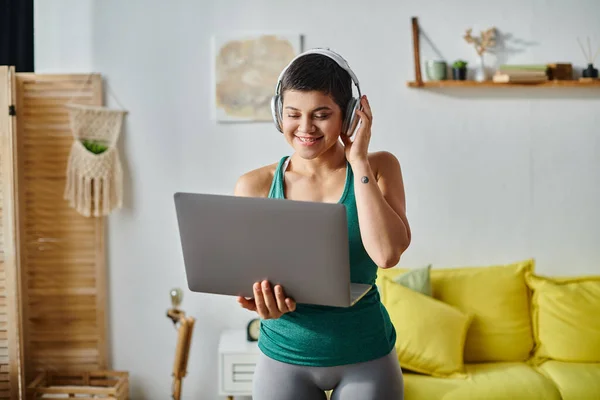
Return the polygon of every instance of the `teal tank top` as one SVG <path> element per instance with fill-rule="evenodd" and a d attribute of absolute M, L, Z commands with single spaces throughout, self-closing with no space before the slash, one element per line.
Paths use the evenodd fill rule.
<path fill-rule="evenodd" d="M 360 234 L 358 217 L 354 192 L 353 173 L 349 163 L 347 163 L 345 188 L 339 202 L 346 207 L 348 226 L 350 269 L 351 282 L 368 284 L 372 285 L 371 290 L 353 306 L 347 308 L 304 304 L 298 304 L 294 312 L 287 313 L 277 319 L 261 320 L 261 324 L 258 345 L 260 349 L 266 356 L 279 361 L 298 365 L 317 366 L 335 366 L 368 361 L 387 355 L 395 346 L 396 332 L 387 312 L 380 299 L 379 293 L 375 284 L 378 268 L 364 249 Z M 268 197 L 284 199 L 284 167 L 287 157 L 283 157 L 278 164 Z"/>

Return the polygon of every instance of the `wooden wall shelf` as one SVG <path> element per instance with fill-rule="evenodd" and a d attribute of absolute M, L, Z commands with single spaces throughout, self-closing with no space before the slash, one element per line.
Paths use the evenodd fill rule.
<path fill-rule="evenodd" d="M 417 16 L 412 18 L 413 60 L 414 62 L 415 80 L 407 82 L 407 86 L 411 88 L 507 88 L 580 88 L 600 88 L 600 79 L 592 81 L 566 80 L 552 80 L 544 82 L 532 83 L 496 83 L 491 80 L 483 82 L 479 82 L 470 80 L 462 81 L 447 80 L 439 81 L 424 81 L 422 76 L 420 54 L 420 30 Z"/>
<path fill-rule="evenodd" d="M 600 88 L 600 80 L 588 82 L 589 81 L 584 82 L 576 80 L 565 81 L 554 80 L 538 83 L 496 83 L 492 81 L 479 82 L 473 81 L 463 81 L 445 80 L 443 81 L 424 81 L 420 83 L 416 81 L 407 82 L 407 86 L 413 88 L 497 88 L 579 88 Z"/>

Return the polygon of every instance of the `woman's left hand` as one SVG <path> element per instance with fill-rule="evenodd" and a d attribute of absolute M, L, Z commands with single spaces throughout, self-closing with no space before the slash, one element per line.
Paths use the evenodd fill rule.
<path fill-rule="evenodd" d="M 354 140 L 343 134 L 340 136 L 345 146 L 345 153 L 347 161 L 351 164 L 359 162 L 367 161 L 368 153 L 368 148 L 371 136 L 372 116 L 371 108 L 367 99 L 366 95 L 363 95 L 360 100 L 362 108 L 362 112 L 359 108 L 356 112 L 360 119 L 360 123 L 354 136 Z"/>

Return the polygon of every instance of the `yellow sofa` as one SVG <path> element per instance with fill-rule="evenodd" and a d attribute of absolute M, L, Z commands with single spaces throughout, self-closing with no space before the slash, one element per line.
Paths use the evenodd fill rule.
<path fill-rule="evenodd" d="M 539 276 L 534 273 L 535 260 L 526 260 L 515 264 L 431 269 L 429 274 L 431 295 L 424 294 L 399 283 L 398 277 L 412 270 L 397 267 L 379 271 L 377 283 L 384 304 L 398 333 L 396 348 L 404 374 L 406 400 L 434 399 L 453 400 L 486 399 L 600 400 L 600 277 L 552 278 Z"/>

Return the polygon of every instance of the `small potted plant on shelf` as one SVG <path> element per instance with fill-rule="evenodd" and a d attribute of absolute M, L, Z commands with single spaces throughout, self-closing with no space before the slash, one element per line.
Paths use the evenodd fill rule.
<path fill-rule="evenodd" d="M 456 80 L 466 80 L 467 70 L 467 62 L 463 60 L 458 60 L 453 63 L 452 68 L 453 79 Z"/>

